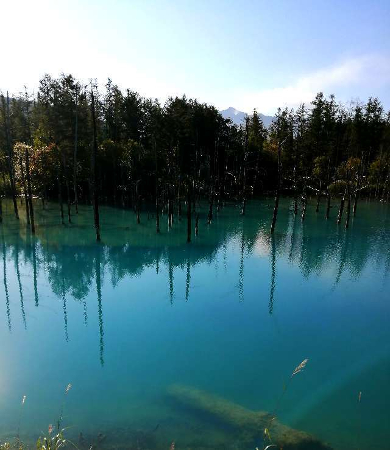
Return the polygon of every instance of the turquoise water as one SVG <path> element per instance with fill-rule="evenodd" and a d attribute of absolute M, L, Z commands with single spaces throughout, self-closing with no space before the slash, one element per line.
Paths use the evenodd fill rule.
<path fill-rule="evenodd" d="M 13 218 L 10 204 L 6 204 L 4 222 L 0 229 L 0 263 L 3 282 L 0 289 L 0 436 L 3 441 L 19 434 L 27 443 L 56 423 L 62 408 L 65 433 L 81 447 L 97 442 L 101 448 L 168 448 L 174 440 L 177 449 L 262 447 L 261 437 L 250 445 L 240 443 L 240 434 L 213 420 L 210 413 L 192 410 L 172 401 L 167 392 L 170 385 L 179 384 L 204 390 L 252 410 L 277 411 L 278 419 L 288 426 L 309 432 L 337 449 L 390 449 L 390 208 L 384 204 L 362 201 L 348 231 L 336 225 L 337 206 L 332 209 L 330 221 L 325 221 L 323 209 L 316 215 L 313 200 L 309 205 L 304 223 L 291 212 L 291 200 L 283 199 L 274 237 L 269 236 L 273 200 L 251 201 L 245 217 L 239 216 L 239 207 L 231 204 L 221 209 L 210 226 L 206 225 L 207 205 L 200 210 L 199 235 L 186 245 L 186 220 L 176 218 L 171 230 L 162 216 L 162 233 L 156 236 L 153 216 L 143 212 L 138 226 L 133 211 L 102 207 L 102 245 L 95 244 L 91 212 L 85 205 L 71 225 L 61 226 L 56 204 L 49 204 L 46 210 L 36 203 L 37 233 L 34 239 L 26 229 L 22 208 L 20 224 Z M 295 367 L 305 358 L 309 359 L 305 370 L 288 380 Z M 63 394 L 68 383 L 73 384 L 69 392 Z M 278 402 L 287 382 L 288 388 Z"/>

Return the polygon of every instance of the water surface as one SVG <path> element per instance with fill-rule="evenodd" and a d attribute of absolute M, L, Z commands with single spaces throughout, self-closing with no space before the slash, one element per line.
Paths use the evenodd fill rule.
<path fill-rule="evenodd" d="M 26 442 L 34 439 L 62 414 L 67 435 L 77 441 L 80 431 L 84 434 L 79 446 L 101 441 L 99 447 L 168 448 L 173 440 L 178 448 L 242 448 L 238 434 L 214 421 L 205 413 L 191 411 L 173 402 L 166 393 L 170 385 L 179 384 L 201 389 L 253 410 L 273 411 L 294 368 L 305 358 L 310 358 L 305 370 L 292 379 L 277 411 L 280 422 L 311 433 L 338 449 L 388 449 L 390 440 L 390 324 L 390 209 L 386 204 L 361 202 L 348 230 L 335 224 L 336 206 L 327 222 L 322 210 L 316 215 L 313 201 L 309 205 L 304 223 L 292 214 L 290 200 L 282 200 L 275 235 L 269 236 L 272 200 L 250 202 L 245 218 L 239 215 L 239 208 L 231 204 L 216 213 L 212 225 L 206 225 L 207 205 L 200 210 L 199 235 L 186 245 L 186 220 L 176 218 L 170 231 L 163 216 L 161 235 L 156 235 L 153 215 L 143 211 L 139 226 L 132 211 L 102 207 L 102 244 L 95 244 L 90 208 L 82 206 L 70 225 L 60 225 L 57 205 L 49 204 L 46 210 L 36 203 L 37 233 L 35 238 L 26 229 L 22 208 L 20 224 L 12 216 L 11 205 L 7 203 L 1 233 L 0 251 L 3 281 L 0 293 L 0 436 L 6 440 L 19 433 Z M 261 429 L 258 442 L 252 444 L 261 448 Z M 69 382 L 72 390 L 63 394 Z"/>

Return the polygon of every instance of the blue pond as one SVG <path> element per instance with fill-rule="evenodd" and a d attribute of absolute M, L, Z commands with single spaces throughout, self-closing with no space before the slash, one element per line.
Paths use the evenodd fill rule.
<path fill-rule="evenodd" d="M 163 215 L 161 234 L 156 235 L 153 215 L 143 211 L 139 225 L 132 211 L 105 207 L 101 208 L 102 244 L 95 244 L 90 207 L 84 206 L 70 224 L 61 226 L 57 204 L 35 205 L 38 226 L 35 238 L 27 229 L 23 216 L 17 223 L 7 202 L 0 232 L 0 261 L 2 282 L 0 293 L 0 437 L 3 442 L 19 436 L 26 442 L 32 442 L 61 417 L 66 436 L 79 447 L 152 449 L 169 449 L 173 441 L 177 449 L 230 449 L 265 448 L 264 429 L 248 440 L 245 431 L 212 414 L 213 395 L 230 402 L 231 409 L 275 412 L 279 423 L 307 432 L 336 449 L 390 449 L 390 207 L 382 203 L 361 201 L 348 230 L 336 225 L 337 205 L 332 208 L 330 220 L 325 221 L 323 209 L 316 213 L 313 201 L 309 203 L 305 222 L 293 214 L 290 199 L 282 200 L 274 236 L 269 235 L 273 199 L 249 202 L 246 215 L 240 217 L 238 205 L 228 204 L 216 213 L 210 226 L 206 224 L 207 204 L 200 208 L 199 235 L 186 244 L 186 220 L 176 217 L 170 230 Z M 172 386 L 179 385 L 210 398 L 211 410 L 192 407 L 172 396 Z M 291 378 L 292 371 L 307 357 L 306 368 Z"/>

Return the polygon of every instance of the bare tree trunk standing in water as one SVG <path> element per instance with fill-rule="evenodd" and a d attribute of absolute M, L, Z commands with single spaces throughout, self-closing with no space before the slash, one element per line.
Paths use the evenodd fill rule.
<path fill-rule="evenodd" d="M 248 116 L 246 117 L 245 134 L 244 155 L 242 167 L 242 204 L 241 215 L 245 215 L 246 209 L 246 166 L 247 162 L 248 146 L 249 123 L 249 118 Z M 279 171 L 279 166 L 278 169 Z"/>
<path fill-rule="evenodd" d="M 350 215 L 351 205 L 351 195 L 348 195 L 347 205 L 346 216 L 345 228 L 347 229 L 349 226 Z"/>
<path fill-rule="evenodd" d="M 388 189 L 390 178 L 390 165 L 389 168 L 385 181 L 383 188 L 381 199 L 381 201 L 385 202 L 384 201 L 388 202 L 389 196 L 389 189 Z M 355 204 L 354 207 L 355 209 Z M 354 213 L 355 215 L 355 210 Z"/>
<path fill-rule="evenodd" d="M 293 211 L 294 215 L 297 215 L 298 209 L 298 200 L 296 196 L 295 195 L 294 193 L 293 207 Z"/>
<path fill-rule="evenodd" d="M 75 211 L 77 215 L 78 213 L 78 204 L 77 181 L 77 161 L 78 139 L 78 85 L 76 84 L 75 107 L 75 132 L 74 147 L 73 170 L 73 185 L 74 193 Z"/>
<path fill-rule="evenodd" d="M 27 225 L 30 225 L 30 221 L 29 206 L 27 190 L 26 176 L 25 176 L 23 164 L 23 160 L 22 155 L 19 160 L 21 175 L 22 182 L 23 186 L 23 193 L 25 200 L 26 217 L 26 221 Z M 27 150 L 26 148 L 26 152 L 27 154 Z"/>
<path fill-rule="evenodd" d="M 212 221 L 213 217 L 213 203 L 214 199 L 213 186 L 211 186 L 210 191 L 209 203 L 208 220 L 208 224 L 210 225 Z"/>
<path fill-rule="evenodd" d="M 158 184 L 158 183 L 156 179 L 156 233 L 160 233 L 160 219 L 159 202 Z"/>
<path fill-rule="evenodd" d="M 61 151 L 65 180 L 66 191 L 67 197 L 67 209 L 68 219 L 68 223 L 71 223 L 71 210 L 70 197 L 70 193 L 69 180 L 67 172 L 67 161 L 66 157 L 65 152 Z"/>
<path fill-rule="evenodd" d="M 337 224 L 340 224 L 341 222 L 342 217 L 344 208 L 345 198 L 347 190 L 347 188 L 346 187 L 342 198 L 340 204 L 340 206 L 337 219 Z"/>
<path fill-rule="evenodd" d="M 136 208 L 137 224 L 140 224 L 140 202 L 139 187 L 138 187 L 141 180 L 137 180 L 136 185 Z"/>
<path fill-rule="evenodd" d="M 326 188 L 327 204 L 326 208 L 325 219 L 328 220 L 329 218 L 331 203 L 331 195 L 329 189 L 330 184 L 331 182 L 330 163 L 330 158 L 328 157 L 327 173 L 326 184 Z"/>
<path fill-rule="evenodd" d="M 305 219 L 306 212 L 307 206 L 307 199 L 306 184 L 306 180 L 305 183 L 302 196 L 302 213 L 301 217 L 302 223 Z"/>
<path fill-rule="evenodd" d="M 277 218 L 279 202 L 280 193 L 281 175 L 281 145 L 284 143 L 278 143 L 278 170 L 277 185 L 275 197 L 275 201 L 273 215 L 270 231 L 272 235 L 274 232 L 275 227 Z"/>
<path fill-rule="evenodd" d="M 30 174 L 29 155 L 27 147 L 25 151 L 26 167 L 27 184 L 28 196 L 28 203 L 29 211 L 31 226 L 31 231 L 34 235 L 35 233 L 35 223 L 33 205 L 32 199 L 31 178 Z"/>
<path fill-rule="evenodd" d="M 297 190 L 296 171 L 296 166 L 295 164 L 293 171 L 294 175 L 293 179 L 294 179 L 293 185 L 294 191 L 293 210 L 294 215 L 296 215 L 298 211 L 298 195 Z"/>
<path fill-rule="evenodd" d="M 318 192 L 317 199 L 316 208 L 315 212 L 318 213 L 319 211 L 320 202 L 321 198 L 322 190 L 321 192 L 322 188 L 322 181 L 320 180 L 319 190 Z"/>
<path fill-rule="evenodd" d="M 353 210 L 353 216 L 357 215 L 356 214 L 358 199 L 359 193 L 358 195 L 358 190 L 356 189 L 354 197 Z"/>
<path fill-rule="evenodd" d="M 195 236 L 198 236 L 199 228 L 199 214 L 196 215 L 195 228 Z"/>
<path fill-rule="evenodd" d="M 190 181 L 188 181 L 187 186 L 187 243 L 190 243 L 191 241 L 192 224 L 191 221 L 192 217 L 191 214 L 191 190 L 192 186 Z"/>
<path fill-rule="evenodd" d="M 0 224 L 3 223 L 3 215 L 2 200 L 2 192 L 0 192 Z"/>
<path fill-rule="evenodd" d="M 59 166 L 57 179 L 58 183 L 58 198 L 60 206 L 60 210 L 61 220 L 62 225 L 64 225 L 64 212 L 63 207 L 62 188 L 62 163 L 60 159 Z"/>
<path fill-rule="evenodd" d="M 178 205 L 178 220 L 181 221 L 181 178 L 179 174 L 178 187 L 177 197 Z"/>
<path fill-rule="evenodd" d="M 356 213 L 359 193 L 361 183 L 361 179 L 363 175 L 364 169 L 364 156 L 362 156 L 361 161 L 360 168 L 359 166 L 358 171 L 356 185 L 354 196 L 353 211 L 353 215 L 355 218 Z"/>
<path fill-rule="evenodd" d="M 156 233 L 160 233 L 160 221 L 159 200 L 159 192 L 158 171 L 158 161 L 157 156 L 156 141 L 154 138 L 154 143 L 155 163 L 155 183 L 156 183 L 155 187 L 156 203 L 155 202 L 156 208 Z"/>
<path fill-rule="evenodd" d="M 171 228 L 173 223 L 173 213 L 171 195 L 171 189 L 170 185 L 168 185 L 167 192 L 167 205 L 168 223 L 168 228 Z"/>
<path fill-rule="evenodd" d="M 5 118 L 4 123 L 4 128 L 6 140 L 7 156 L 8 165 L 12 197 L 14 209 L 15 217 L 19 220 L 18 208 L 16 198 L 16 191 L 14 174 L 13 157 L 13 153 L 11 141 L 10 130 L 10 123 L 9 100 L 8 90 L 7 93 L 7 97 L 6 102 L 2 94 L 2 102 L 3 114 Z"/>
<path fill-rule="evenodd" d="M 96 113 L 95 112 L 95 100 L 93 92 L 93 87 L 91 87 L 91 111 L 92 115 L 93 135 L 92 163 L 92 176 L 91 183 L 93 199 L 94 223 L 96 234 L 96 239 L 99 243 L 101 239 L 100 234 L 100 226 L 99 213 L 98 196 L 96 182 L 96 160 L 98 148 L 97 141 Z"/>
<path fill-rule="evenodd" d="M 325 218 L 328 219 L 329 219 L 330 208 L 330 204 L 331 198 L 329 190 L 327 190 L 327 204 Z"/>
<path fill-rule="evenodd" d="M 350 215 L 351 207 L 351 194 L 349 185 L 348 184 L 347 191 L 347 204 L 346 217 L 345 228 L 347 229 L 349 226 Z"/>

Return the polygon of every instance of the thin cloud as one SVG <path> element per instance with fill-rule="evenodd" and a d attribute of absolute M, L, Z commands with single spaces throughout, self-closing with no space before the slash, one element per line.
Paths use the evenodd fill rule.
<path fill-rule="evenodd" d="M 260 111 L 266 114 L 273 114 L 278 107 L 296 107 L 302 102 L 309 103 L 319 91 L 324 91 L 327 93 L 336 93 L 339 88 L 359 87 L 361 89 L 376 89 L 390 83 L 390 58 L 378 55 L 372 55 L 359 58 L 348 59 L 338 65 L 325 68 L 300 77 L 293 83 L 284 87 L 279 87 L 251 92 L 242 93 L 238 95 L 236 103 L 239 109 L 246 111 L 250 111 L 256 108 Z"/>

